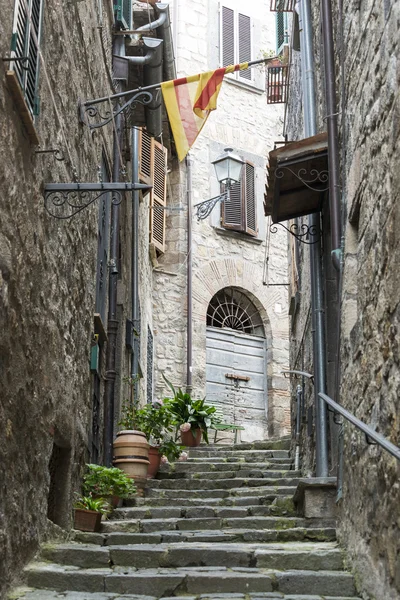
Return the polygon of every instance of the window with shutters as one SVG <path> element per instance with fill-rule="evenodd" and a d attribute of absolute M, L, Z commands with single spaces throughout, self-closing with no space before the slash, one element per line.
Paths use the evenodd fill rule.
<path fill-rule="evenodd" d="M 247 162 L 243 165 L 242 174 L 240 182 L 232 185 L 230 189 L 229 196 L 221 205 L 221 224 L 223 228 L 248 234 L 252 236 L 257 236 L 258 232 L 257 227 L 257 209 L 255 187 L 255 169 L 253 163 Z"/>
<path fill-rule="evenodd" d="M 238 11 L 222 5 L 220 15 L 220 56 L 221 66 L 226 66 L 240 63 L 252 61 L 252 23 L 250 17 Z M 252 69 L 246 69 L 229 75 L 228 77 L 252 84 L 253 82 L 253 76 Z"/>
<path fill-rule="evenodd" d="M 286 12 L 276 12 L 276 52 L 277 56 L 283 53 L 285 46 L 289 44 L 288 31 L 288 17 Z"/>
<path fill-rule="evenodd" d="M 39 114 L 38 82 L 39 72 L 39 49 L 41 30 L 43 0 L 16 0 L 15 4 L 11 46 L 11 59 L 17 59 L 10 62 L 9 80 L 14 75 L 21 89 L 27 107 L 33 118 Z"/>
<path fill-rule="evenodd" d="M 158 252 L 165 252 L 165 247 L 166 203 L 167 163 L 168 153 L 166 148 L 148 135 L 145 129 L 141 129 L 139 143 L 139 177 L 142 182 L 153 185 L 150 195 L 150 221 L 149 225 L 150 237 L 150 243 L 153 244 Z"/>

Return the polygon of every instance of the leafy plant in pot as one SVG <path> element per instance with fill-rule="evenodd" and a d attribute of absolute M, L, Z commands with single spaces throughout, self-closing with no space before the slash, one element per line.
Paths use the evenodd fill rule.
<path fill-rule="evenodd" d="M 91 496 L 95 498 L 105 498 L 115 509 L 121 500 L 130 498 L 136 495 L 136 488 L 134 484 L 134 480 L 130 478 L 120 469 L 113 467 L 107 467 L 95 464 L 86 464 L 86 472 L 83 479 L 83 492 L 84 496 Z"/>
<path fill-rule="evenodd" d="M 90 495 L 86 496 L 79 496 L 74 505 L 75 512 L 74 515 L 74 528 L 78 530 L 94 532 L 100 530 L 101 520 L 102 516 L 108 514 L 112 508 L 104 498 L 94 498 Z"/>
<path fill-rule="evenodd" d="M 216 411 L 215 407 L 206 404 L 205 399 L 194 400 L 189 393 L 184 393 L 179 387 L 177 391 L 172 384 L 164 377 L 164 379 L 173 393 L 173 398 L 164 398 L 164 404 L 172 416 L 172 422 L 180 430 L 180 434 L 183 445 L 188 446 L 198 446 L 202 438 L 207 444 L 209 443 L 207 429 L 213 427 L 217 421 L 214 415 Z"/>
<path fill-rule="evenodd" d="M 172 421 L 172 416 L 167 407 L 161 402 L 156 400 L 152 403 L 146 405 L 137 411 L 137 417 L 138 427 L 146 436 L 150 444 L 149 455 L 150 462 L 147 475 L 148 478 L 153 478 L 159 470 L 162 455 L 166 456 L 167 460 L 173 460 L 179 457 L 182 448 L 172 439 L 172 433 L 174 429 Z"/>

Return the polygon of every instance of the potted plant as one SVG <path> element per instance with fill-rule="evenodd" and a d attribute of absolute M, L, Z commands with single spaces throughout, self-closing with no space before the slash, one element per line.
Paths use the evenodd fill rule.
<path fill-rule="evenodd" d="M 111 509 L 110 505 L 102 498 L 94 498 L 90 496 L 82 496 L 78 498 L 74 505 L 75 512 L 74 515 L 74 528 L 78 530 L 93 532 L 99 531 L 100 528 L 102 515 L 107 514 Z"/>
<path fill-rule="evenodd" d="M 206 404 L 205 399 L 201 399 L 197 400 L 193 399 L 189 393 L 184 393 L 179 387 L 177 391 L 172 384 L 164 377 L 164 379 L 173 393 L 173 398 L 165 398 L 163 402 L 172 415 L 172 422 L 180 430 L 180 434 L 183 445 L 188 446 L 198 446 L 202 438 L 207 444 L 209 443 L 207 429 L 212 428 L 216 420 L 214 414 L 217 408 Z"/>
<path fill-rule="evenodd" d="M 83 492 L 84 496 L 100 497 L 105 499 L 116 509 L 121 499 L 126 499 L 136 495 L 136 488 L 134 484 L 134 480 L 128 477 L 124 471 L 114 467 L 107 467 L 95 464 L 87 464 L 83 482 Z"/>
<path fill-rule="evenodd" d="M 148 478 L 153 478 L 157 473 L 159 469 L 162 455 L 166 456 L 168 460 L 174 460 L 180 456 L 181 449 L 172 438 L 172 433 L 174 429 L 172 421 L 172 415 L 166 406 L 160 401 L 156 400 L 151 403 L 138 410 L 136 415 L 138 427 L 145 434 L 147 439 L 150 444 L 149 453 L 149 460 L 150 462 L 147 475 Z"/>
<path fill-rule="evenodd" d="M 122 417 L 118 424 L 122 429 L 118 432 L 113 445 L 114 460 L 113 461 L 114 465 L 126 473 L 128 477 L 134 479 L 140 495 L 142 495 L 146 484 L 149 461 L 149 444 L 144 433 L 139 428 L 138 407 L 134 392 L 135 385 L 139 378 L 138 377 L 125 380 L 130 386 L 131 395 L 130 399 L 125 401 L 122 412 Z"/>

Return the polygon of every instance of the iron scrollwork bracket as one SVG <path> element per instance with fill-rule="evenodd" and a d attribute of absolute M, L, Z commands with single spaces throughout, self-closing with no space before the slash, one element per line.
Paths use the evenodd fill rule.
<path fill-rule="evenodd" d="M 288 171 L 304 185 L 311 190 L 317 192 L 323 192 L 329 190 L 329 173 L 327 170 L 319 171 L 316 169 L 312 169 L 309 171 L 305 168 L 298 169 L 297 172 L 288 166 L 282 165 L 277 168 L 275 172 L 275 177 L 281 180 L 284 176 L 284 170 Z M 309 179 L 305 179 L 308 174 Z"/>
<path fill-rule="evenodd" d="M 218 196 L 206 200 L 193 206 L 196 208 L 196 216 L 198 221 L 203 220 L 209 216 L 216 205 L 220 202 L 224 201 L 228 197 L 227 192 L 225 192 Z"/>
<path fill-rule="evenodd" d="M 47 212 L 54 218 L 63 220 L 71 218 L 95 202 L 101 197 L 106 194 L 110 194 L 109 190 L 104 190 L 95 195 L 89 191 L 59 190 L 61 191 L 45 192 L 44 205 Z M 118 191 L 111 192 L 111 200 L 112 204 L 117 205 L 122 202 L 122 193 Z"/>
<path fill-rule="evenodd" d="M 88 126 L 90 130 L 100 128 L 108 124 L 118 115 L 128 108 L 135 108 L 136 104 L 149 105 L 153 100 L 153 93 L 140 90 L 125 102 L 123 104 L 120 97 L 108 97 L 79 104 L 80 120 Z M 102 109 L 98 107 L 99 104 L 104 105 L 105 103 L 108 107 Z"/>
<path fill-rule="evenodd" d="M 318 243 L 320 241 L 322 232 L 317 226 L 313 225 L 308 225 L 304 223 L 299 226 L 294 222 L 289 228 L 281 223 L 277 223 L 275 224 L 271 224 L 269 229 L 272 234 L 278 233 L 278 225 L 282 227 L 287 231 L 300 242 L 304 244 L 310 245 Z M 309 241 L 311 237 L 312 241 Z"/>

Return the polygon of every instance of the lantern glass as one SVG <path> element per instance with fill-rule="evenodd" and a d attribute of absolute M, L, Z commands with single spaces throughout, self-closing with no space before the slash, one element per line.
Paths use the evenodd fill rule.
<path fill-rule="evenodd" d="M 223 154 L 214 161 L 213 162 L 215 169 L 217 178 L 219 182 L 229 185 L 240 181 L 241 173 L 244 162 L 238 155 L 234 154 L 232 148 L 226 148 Z"/>

